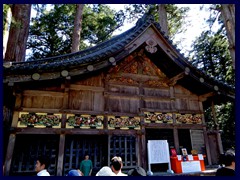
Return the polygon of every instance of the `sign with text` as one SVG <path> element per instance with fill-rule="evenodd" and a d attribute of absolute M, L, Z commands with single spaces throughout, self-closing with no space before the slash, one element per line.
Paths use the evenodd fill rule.
<path fill-rule="evenodd" d="M 169 163 L 170 159 L 169 152 L 169 148 L 167 140 L 149 140 L 148 143 L 148 152 L 149 158 L 148 160 L 150 164 L 165 163 Z"/>
<path fill-rule="evenodd" d="M 182 171 L 183 173 L 196 172 L 201 171 L 200 161 L 184 161 L 186 162 L 181 162 L 182 167 Z"/>

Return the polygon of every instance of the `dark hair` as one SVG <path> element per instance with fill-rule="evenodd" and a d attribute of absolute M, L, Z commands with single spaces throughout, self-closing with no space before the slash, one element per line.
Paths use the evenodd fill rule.
<path fill-rule="evenodd" d="M 122 161 L 120 157 L 114 157 L 111 159 L 111 163 L 110 166 L 113 166 L 116 171 L 119 171 L 121 169 Z"/>
<path fill-rule="evenodd" d="M 231 162 L 235 162 L 235 154 L 232 152 L 229 151 L 224 154 L 220 154 L 219 161 L 219 162 L 222 166 L 224 163 L 225 166 L 229 166 L 233 163 Z"/>
<path fill-rule="evenodd" d="M 233 163 L 231 162 L 235 162 L 235 155 L 231 153 L 227 153 L 226 155 L 225 153 L 224 162 L 225 166 L 229 166 Z"/>
<path fill-rule="evenodd" d="M 47 169 L 48 168 L 50 163 L 48 158 L 43 156 L 40 157 L 39 156 L 37 160 L 41 163 L 39 164 L 43 165 L 44 164 L 45 165 L 45 169 Z"/>

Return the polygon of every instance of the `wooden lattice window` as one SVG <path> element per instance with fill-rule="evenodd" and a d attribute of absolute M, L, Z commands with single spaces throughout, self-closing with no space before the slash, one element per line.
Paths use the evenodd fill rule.
<path fill-rule="evenodd" d="M 80 163 L 84 158 L 84 154 L 88 154 L 93 163 L 93 170 L 92 175 L 93 175 L 102 167 L 107 165 L 107 136 L 94 136 L 76 135 L 68 135 L 70 136 L 66 136 L 65 147 L 64 162 L 63 175 L 67 174 L 69 170 L 74 169 L 79 169 L 80 165 Z"/>
<path fill-rule="evenodd" d="M 15 176 L 29 176 L 36 175 L 35 168 L 35 164 L 38 156 L 42 156 L 43 155 L 49 158 L 50 160 L 50 164 L 48 170 L 51 176 L 56 174 L 57 161 L 58 159 L 58 154 L 59 136 L 57 135 L 34 135 L 30 134 L 28 135 L 17 135 L 16 137 L 16 141 L 12 160 L 11 167 L 10 175 Z"/>
<path fill-rule="evenodd" d="M 111 136 L 110 141 L 110 158 L 112 158 L 114 156 L 119 156 L 122 158 L 123 162 L 123 169 L 127 169 L 135 167 L 137 165 L 136 146 L 136 138 L 133 136 Z"/>

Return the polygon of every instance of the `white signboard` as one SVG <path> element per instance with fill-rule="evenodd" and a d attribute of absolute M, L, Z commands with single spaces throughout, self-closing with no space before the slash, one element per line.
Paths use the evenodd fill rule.
<path fill-rule="evenodd" d="M 169 149 L 168 145 L 167 140 L 149 140 L 148 143 L 149 162 L 150 164 L 163 163 L 168 163 L 170 160 L 169 153 Z"/>
<path fill-rule="evenodd" d="M 150 173 L 151 171 L 151 166 L 150 164 L 167 163 L 168 163 L 169 169 L 168 171 L 172 172 L 171 170 L 170 159 L 169 150 L 169 146 L 167 140 L 148 140 L 147 146 L 148 148 L 148 165 Z"/>
<path fill-rule="evenodd" d="M 197 172 L 201 171 L 200 161 L 184 161 L 186 162 L 181 162 L 182 168 L 182 172 L 185 173 L 193 172 Z"/>

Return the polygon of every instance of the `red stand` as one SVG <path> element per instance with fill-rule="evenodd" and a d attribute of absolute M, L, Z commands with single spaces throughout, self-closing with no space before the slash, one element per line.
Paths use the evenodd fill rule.
<path fill-rule="evenodd" d="M 181 158 L 181 160 L 178 160 L 178 157 L 170 157 L 171 164 L 171 168 L 174 172 L 175 173 L 177 174 L 182 173 L 182 163 L 180 162 L 183 162 Z M 196 154 L 194 157 L 193 155 L 193 161 L 200 161 L 201 172 L 202 171 L 206 170 L 205 169 L 205 167 L 204 160 L 199 160 L 199 158 Z M 206 157 L 205 155 L 202 157 Z M 188 159 L 187 160 L 188 162 Z"/>

